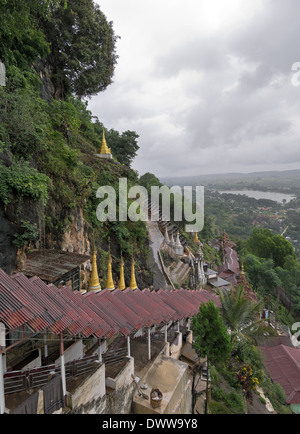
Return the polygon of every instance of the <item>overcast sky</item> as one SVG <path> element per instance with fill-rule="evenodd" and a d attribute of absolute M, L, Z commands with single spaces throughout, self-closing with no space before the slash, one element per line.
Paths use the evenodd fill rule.
<path fill-rule="evenodd" d="M 292 70 L 292 65 L 300 60 L 300 0 L 96 0 L 108 20 L 113 22 L 115 33 L 122 38 L 117 41 L 118 60 L 112 85 L 89 101 L 89 108 L 108 129 L 112 128 L 119 131 L 133 130 L 139 134 L 139 150 L 133 166 L 141 175 L 150 171 L 159 177 L 195 175 L 218 173 L 300 169 L 300 86 L 295 86 L 300 80 Z"/>

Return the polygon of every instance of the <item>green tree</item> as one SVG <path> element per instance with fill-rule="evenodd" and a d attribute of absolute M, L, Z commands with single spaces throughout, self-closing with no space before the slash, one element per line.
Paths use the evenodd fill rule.
<path fill-rule="evenodd" d="M 207 372 L 210 364 L 216 365 L 224 361 L 230 357 L 231 351 L 230 337 L 219 313 L 219 310 L 211 300 L 208 304 L 201 303 L 198 314 L 193 317 L 192 322 L 192 329 L 195 340 L 193 346 L 198 356 L 202 358 L 207 357 Z M 207 374 L 205 414 L 207 413 L 209 376 Z"/>
<path fill-rule="evenodd" d="M 149 172 L 147 172 L 139 178 L 139 184 L 147 189 L 149 195 L 150 193 L 151 195 L 151 187 L 154 186 L 162 187 L 163 185 L 155 175 Z"/>
<path fill-rule="evenodd" d="M 42 19 L 46 21 L 57 7 L 60 0 L 0 0 L 0 55 L 2 60 L 6 65 L 11 64 L 19 66 L 26 67 L 35 61 L 38 56 L 44 57 L 49 51 L 49 46 L 45 40 L 45 36 L 39 27 L 39 20 Z"/>
<path fill-rule="evenodd" d="M 249 252 L 261 258 L 269 259 L 273 259 L 275 266 L 284 266 L 285 258 L 288 256 L 296 257 L 292 244 L 288 241 L 281 235 L 274 235 L 269 229 L 255 228 L 252 233 L 252 236 L 247 240 L 246 247 L 248 248 Z"/>
<path fill-rule="evenodd" d="M 273 236 L 274 245 L 275 245 L 273 250 L 272 255 L 275 265 L 275 266 L 279 266 L 284 267 L 287 256 L 288 257 L 294 258 L 296 261 L 296 256 L 291 243 L 282 236 L 278 234 L 278 235 Z"/>
<path fill-rule="evenodd" d="M 281 281 L 278 276 L 274 268 L 274 261 L 270 259 L 263 259 L 251 254 L 247 254 L 244 258 L 245 269 L 246 269 L 251 285 L 255 291 L 261 295 L 266 295 L 274 292 L 275 288 L 281 285 Z"/>
<path fill-rule="evenodd" d="M 252 233 L 252 235 L 247 242 L 247 246 L 250 252 L 259 257 L 264 258 L 272 258 L 272 253 L 274 249 L 273 234 L 269 229 L 261 228 L 255 228 Z"/>
<path fill-rule="evenodd" d="M 300 319 L 300 272 L 298 263 L 295 268 L 284 269 L 280 267 L 276 267 L 276 272 L 281 281 L 283 287 L 289 304 L 285 303 L 285 306 L 288 310 L 289 313 L 291 309 L 296 315 Z"/>
<path fill-rule="evenodd" d="M 253 343 L 259 337 L 263 335 L 270 335 L 274 334 L 274 330 L 269 327 L 260 317 L 263 307 L 263 302 L 262 300 L 255 302 L 248 299 L 244 293 L 244 289 L 243 284 L 235 288 L 232 287 L 230 292 L 223 289 L 219 289 L 221 305 L 220 313 L 226 326 L 230 333 L 232 346 L 233 349 L 236 343 L 247 342 Z"/>
<path fill-rule="evenodd" d="M 215 217 L 211 215 L 205 215 L 204 218 L 204 226 L 200 234 L 200 238 L 204 240 L 210 240 L 215 234 Z"/>
<path fill-rule="evenodd" d="M 115 47 L 117 38 L 113 30 L 112 22 L 108 22 L 98 5 L 91 0 L 68 0 L 66 8 L 65 1 L 61 0 L 58 8 L 53 13 L 50 20 L 44 20 L 43 25 L 45 36 L 51 47 L 51 51 L 48 57 L 48 63 L 52 73 L 52 80 L 55 90 L 54 95 L 56 99 L 64 99 L 68 94 L 73 93 L 80 97 L 92 96 L 104 90 L 111 84 L 117 57 Z"/>
<path fill-rule="evenodd" d="M 114 158 L 117 158 L 118 162 L 127 166 L 130 167 L 133 161 L 137 154 L 139 147 L 137 141 L 139 137 L 137 133 L 133 131 L 126 131 L 121 134 L 117 131 L 113 129 L 106 132 L 106 138 L 108 145 L 112 152 Z"/>

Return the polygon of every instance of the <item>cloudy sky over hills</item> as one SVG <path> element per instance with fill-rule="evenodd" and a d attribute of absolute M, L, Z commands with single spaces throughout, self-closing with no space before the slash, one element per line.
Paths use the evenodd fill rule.
<path fill-rule="evenodd" d="M 113 128 L 119 131 L 133 130 L 139 134 L 139 152 L 133 166 L 141 175 L 148 171 L 160 177 L 195 175 L 211 173 L 243 172 L 300 169 L 300 85 L 300 77 L 292 69 L 293 64 L 300 61 L 300 0 L 100 0 L 96 0 L 109 21 L 113 21 L 115 33 L 121 37 L 117 43 L 118 62 L 113 83 L 106 91 L 89 100 L 89 108 L 108 129 Z"/>

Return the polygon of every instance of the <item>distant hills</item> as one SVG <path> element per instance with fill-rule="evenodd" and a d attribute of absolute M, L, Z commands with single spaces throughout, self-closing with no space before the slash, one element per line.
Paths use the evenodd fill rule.
<path fill-rule="evenodd" d="M 300 189 L 300 170 L 290 170 L 286 171 L 271 171 L 247 173 L 208 174 L 204 175 L 179 177 L 160 178 L 161 183 L 170 186 L 180 185 L 178 186 L 208 186 L 216 188 L 220 188 L 221 187 L 225 189 L 230 188 L 252 188 L 265 191 L 277 191 L 298 193 Z"/>

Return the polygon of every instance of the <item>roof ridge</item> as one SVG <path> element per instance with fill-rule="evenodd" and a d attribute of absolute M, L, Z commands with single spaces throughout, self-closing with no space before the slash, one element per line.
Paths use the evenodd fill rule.
<path fill-rule="evenodd" d="M 289 356 L 298 368 L 300 369 L 300 349 L 289 347 L 283 344 L 280 344 L 280 345 Z M 298 350 L 299 352 L 299 360 L 295 359 L 293 352 Z"/>

